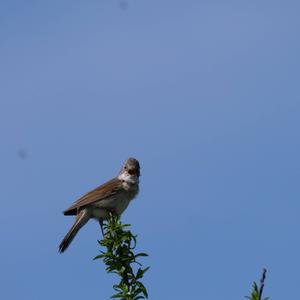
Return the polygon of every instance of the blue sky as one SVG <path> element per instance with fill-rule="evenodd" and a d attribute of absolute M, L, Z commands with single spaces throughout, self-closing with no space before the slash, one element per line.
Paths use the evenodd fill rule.
<path fill-rule="evenodd" d="M 97 239 L 100 235 L 98 224 L 92 221 L 81 231 L 65 254 L 57 254 L 58 244 L 73 222 L 72 218 L 63 216 L 61 212 L 80 196 L 116 174 L 125 158 L 133 156 L 140 160 L 142 171 L 140 195 L 123 215 L 123 221 L 131 223 L 133 231 L 139 235 L 139 249 L 151 254 L 144 264 L 152 267 L 145 279 L 151 299 L 241 299 L 249 293 L 252 281 L 258 279 L 264 266 L 268 269 L 265 293 L 272 299 L 294 299 L 298 295 L 300 261 L 299 218 L 299 189 L 300 157 L 299 121 L 300 105 L 299 79 L 300 27 L 298 1 L 137 1 L 128 1 L 126 10 L 121 1 L 0 1 L 0 171 L 2 208 L 0 232 L 1 244 L 0 271 L 1 299 L 109 299 L 115 278 L 105 273 L 104 265 L 91 259 L 98 254 Z"/>

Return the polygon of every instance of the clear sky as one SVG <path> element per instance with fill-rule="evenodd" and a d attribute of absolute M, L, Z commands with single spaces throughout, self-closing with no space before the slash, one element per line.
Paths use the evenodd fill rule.
<path fill-rule="evenodd" d="M 96 240 L 101 237 L 98 224 L 93 220 L 80 232 L 66 253 L 58 255 L 58 244 L 73 222 L 73 218 L 63 216 L 62 211 L 81 195 L 115 175 L 126 158 L 132 155 L 140 160 L 142 169 L 141 192 L 123 215 L 123 221 L 132 224 L 132 230 L 139 235 L 139 249 L 151 254 L 144 262 L 152 267 L 144 280 L 152 299 L 187 299 L 224 300 L 243 299 L 250 291 L 252 281 L 258 279 L 264 266 L 268 269 L 265 293 L 272 299 L 295 299 L 299 296 L 300 210 L 300 135 L 300 93 L 299 89 L 300 49 L 299 1 L 188 1 L 135 0 L 124 2 L 115 0 L 67 1 L 27 1 L 1 0 L 0 5 L 0 176 L 1 185 L 0 254 L 0 276 L 1 300 L 109 299 L 116 277 L 106 274 L 101 261 L 92 261 L 99 249 Z"/>

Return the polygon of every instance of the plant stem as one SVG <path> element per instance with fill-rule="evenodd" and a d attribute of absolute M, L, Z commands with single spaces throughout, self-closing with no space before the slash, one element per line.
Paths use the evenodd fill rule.
<path fill-rule="evenodd" d="M 259 296 L 259 300 L 261 300 L 264 287 L 264 283 L 266 276 L 266 272 L 268 271 L 264 268 L 262 272 L 262 275 L 260 281 Z"/>

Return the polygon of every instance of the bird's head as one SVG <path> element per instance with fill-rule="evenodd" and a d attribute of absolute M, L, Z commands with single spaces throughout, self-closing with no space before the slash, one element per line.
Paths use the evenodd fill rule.
<path fill-rule="evenodd" d="M 133 158 L 128 158 L 124 163 L 121 169 L 120 173 L 125 173 L 131 176 L 134 176 L 139 177 L 140 175 L 140 165 L 137 159 Z"/>

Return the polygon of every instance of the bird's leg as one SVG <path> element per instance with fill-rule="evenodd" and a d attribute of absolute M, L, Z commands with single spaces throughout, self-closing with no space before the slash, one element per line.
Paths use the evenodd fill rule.
<path fill-rule="evenodd" d="M 104 239 L 105 237 L 105 232 L 104 234 L 103 224 L 104 224 L 102 219 L 99 219 L 99 223 L 103 237 Z M 107 211 L 110 218 L 111 218 L 117 215 L 113 209 L 111 209 Z"/>
<path fill-rule="evenodd" d="M 101 230 L 103 237 L 105 237 L 104 231 L 103 228 L 103 220 L 101 219 L 99 219 L 99 222 Z"/>
<path fill-rule="evenodd" d="M 117 213 L 113 210 L 115 209 L 110 209 L 108 212 L 110 218 L 115 217 L 113 216 L 117 216 Z"/>

